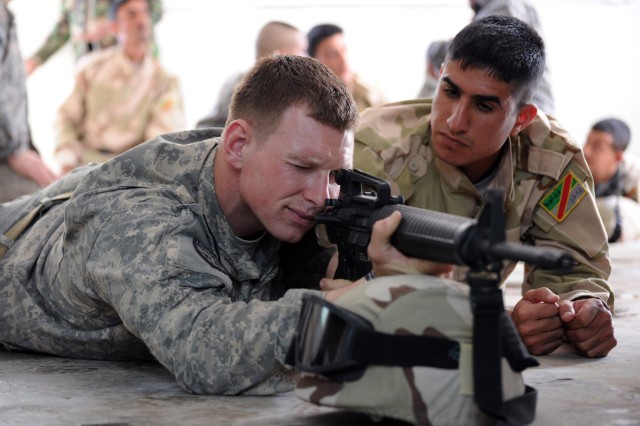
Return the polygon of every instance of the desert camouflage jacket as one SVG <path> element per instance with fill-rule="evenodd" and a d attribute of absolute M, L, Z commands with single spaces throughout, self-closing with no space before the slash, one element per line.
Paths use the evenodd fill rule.
<path fill-rule="evenodd" d="M 507 240 L 563 249 L 571 253 L 580 263 L 571 273 L 559 275 L 555 272 L 526 266 L 523 292 L 532 288 L 547 287 L 565 299 L 572 300 L 583 297 L 599 297 L 612 308 L 613 293 L 607 281 L 610 271 L 607 237 L 595 204 L 592 178 L 581 150 L 555 119 L 540 113 L 526 129 L 506 143 L 498 166 L 488 188 L 502 188 L 505 192 L 504 206 Z M 354 161 L 355 167 L 392 182 L 393 192 L 402 194 L 408 205 L 470 217 L 477 217 L 484 203 L 483 196 L 458 168 L 447 164 L 435 157 L 430 144 L 430 122 L 431 100 L 422 99 L 394 103 L 368 109 L 362 116 L 356 138 Z M 455 279 L 464 280 L 464 269 L 458 268 L 455 272 Z M 516 265 L 512 262 L 505 268 L 505 277 Z"/>

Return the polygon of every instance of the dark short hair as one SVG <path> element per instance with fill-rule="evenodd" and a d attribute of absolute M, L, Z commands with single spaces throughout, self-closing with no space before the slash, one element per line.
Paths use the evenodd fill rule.
<path fill-rule="evenodd" d="M 462 69 L 473 68 L 487 70 L 489 75 L 512 86 L 514 93 L 518 95 L 520 104 L 524 104 L 530 102 L 542 76 L 545 66 L 545 50 L 543 41 L 536 31 L 522 21 L 514 17 L 506 16 L 488 16 L 466 26 L 456 35 L 447 52 L 447 61 L 459 61 Z"/>
<path fill-rule="evenodd" d="M 631 140 L 631 131 L 628 125 L 621 120 L 613 118 L 607 118 L 609 119 L 604 119 L 597 122 L 592 126 L 591 130 L 605 132 L 613 136 L 613 146 L 619 151 L 625 151 Z"/>
<path fill-rule="evenodd" d="M 316 54 L 317 48 L 321 41 L 332 36 L 336 34 L 342 34 L 343 32 L 342 28 L 336 25 L 332 24 L 322 24 L 314 26 L 309 32 L 307 36 L 308 40 L 308 55 L 315 58 Z"/>
<path fill-rule="evenodd" d="M 358 117 L 358 109 L 352 96 L 343 82 L 330 69 L 314 58 L 290 55 L 281 55 L 277 54 L 260 59 L 245 76 L 233 93 L 227 123 L 240 118 L 247 120 L 255 127 L 260 139 L 268 136 L 278 125 L 282 115 L 287 108 L 294 105 L 306 105 L 308 116 L 323 124 L 341 131 L 355 129 Z"/>

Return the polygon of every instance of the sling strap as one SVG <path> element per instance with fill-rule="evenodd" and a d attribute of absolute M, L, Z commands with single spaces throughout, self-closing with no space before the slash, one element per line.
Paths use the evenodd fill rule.
<path fill-rule="evenodd" d="M 39 201 L 38 205 L 20 219 L 2 235 L 0 235 L 0 259 L 2 259 L 9 249 L 22 234 L 34 221 L 38 216 L 56 204 L 67 200 L 72 196 L 73 192 L 67 192 L 51 197 L 46 197 Z"/>

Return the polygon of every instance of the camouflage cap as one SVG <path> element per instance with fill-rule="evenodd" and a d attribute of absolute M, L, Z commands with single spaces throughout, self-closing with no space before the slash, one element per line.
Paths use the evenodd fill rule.
<path fill-rule="evenodd" d="M 346 293 L 336 301 L 336 305 L 359 315 L 370 322 L 377 331 L 392 334 L 415 335 L 425 335 L 456 340 L 460 343 L 459 369 L 442 369 L 431 367 L 415 366 L 409 368 L 369 365 L 360 379 L 350 382 L 338 382 L 316 374 L 301 372 L 295 392 L 298 397 L 316 404 L 337 407 L 365 413 L 377 417 L 389 417 L 420 425 L 469 425 L 490 424 L 496 421 L 476 407 L 473 394 L 473 360 L 472 329 L 473 319 L 470 307 L 468 286 L 454 281 L 421 275 L 403 275 L 377 278 Z M 525 394 L 525 387 L 521 374 L 513 371 L 507 361 L 502 359 L 502 377 L 503 397 L 504 401 Z"/>

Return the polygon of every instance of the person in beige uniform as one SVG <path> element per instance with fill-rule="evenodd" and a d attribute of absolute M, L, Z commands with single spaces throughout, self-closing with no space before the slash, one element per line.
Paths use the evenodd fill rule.
<path fill-rule="evenodd" d="M 72 92 L 59 109 L 56 124 L 57 142 L 56 157 L 64 173 L 87 162 L 102 162 L 160 134 L 184 129 L 186 127 L 181 95 L 177 79 L 166 72 L 159 62 L 150 53 L 151 29 L 151 20 L 148 2 L 144 0 L 120 0 L 113 3 L 111 16 L 117 31 L 119 42 L 118 46 L 88 55 L 80 66 Z"/>
<path fill-rule="evenodd" d="M 433 101 L 424 99 L 394 103 L 371 108 L 363 113 L 356 139 L 354 167 L 391 181 L 394 191 L 403 195 L 408 205 L 470 217 L 477 217 L 485 202 L 484 194 L 491 188 L 504 189 L 504 208 L 507 240 L 536 246 L 561 248 L 572 254 L 578 262 L 572 272 L 562 274 L 528 265 L 525 269 L 522 298 L 515 306 L 511 315 L 528 350 L 537 355 L 550 353 L 567 341 L 582 355 L 588 357 L 604 357 L 617 344 L 612 327 L 613 293 L 607 280 L 611 270 L 606 234 L 595 204 L 592 177 L 581 149 L 555 119 L 540 112 L 531 100 L 545 66 L 544 43 L 537 33 L 517 18 L 502 16 L 491 16 L 470 24 L 457 35 L 448 50 Z M 464 280 L 459 267 L 452 271 L 453 279 Z M 516 266 L 512 263 L 505 269 L 505 277 Z"/>

